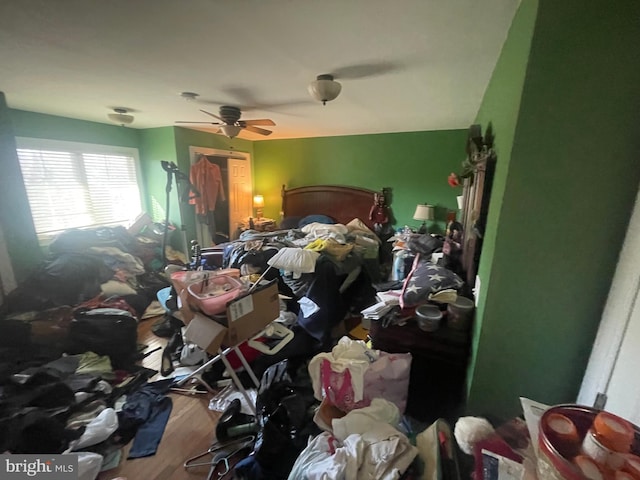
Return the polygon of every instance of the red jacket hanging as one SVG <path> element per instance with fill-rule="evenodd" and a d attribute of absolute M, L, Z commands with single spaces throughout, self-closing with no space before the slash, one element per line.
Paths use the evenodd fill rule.
<path fill-rule="evenodd" d="M 190 167 L 190 181 L 200 193 L 200 196 L 189 200 L 189 203 L 195 205 L 195 213 L 203 215 L 210 211 L 214 211 L 216 206 L 216 202 L 219 196 L 222 201 L 226 201 L 223 184 L 222 175 L 219 166 L 209 161 L 205 155 L 200 155 L 198 161 Z"/>

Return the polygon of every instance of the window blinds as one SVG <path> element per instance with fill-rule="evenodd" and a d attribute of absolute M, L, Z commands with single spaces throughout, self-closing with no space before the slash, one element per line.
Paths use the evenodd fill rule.
<path fill-rule="evenodd" d="M 117 151 L 107 152 L 111 147 L 86 145 L 74 148 L 70 142 L 69 148 L 44 149 L 24 148 L 17 148 L 18 156 L 37 234 L 40 238 L 52 236 L 65 229 L 123 224 L 128 224 L 140 213 L 141 207 L 136 168 L 136 159 L 133 155 L 123 154 Z"/>

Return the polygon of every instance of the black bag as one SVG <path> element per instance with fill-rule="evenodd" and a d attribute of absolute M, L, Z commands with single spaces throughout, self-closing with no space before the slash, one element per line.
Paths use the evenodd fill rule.
<path fill-rule="evenodd" d="M 120 369 L 130 367 L 137 359 L 137 320 L 131 313 L 124 310 L 109 308 L 98 308 L 91 310 L 80 310 L 75 312 L 74 317 L 70 325 L 69 338 L 70 342 L 69 353 L 82 353 L 91 351 L 99 355 L 105 355 L 109 356 L 114 369 Z"/>
<path fill-rule="evenodd" d="M 253 455 L 236 466 L 235 471 L 237 478 L 256 480 L 283 480 L 287 479 L 298 456 L 305 447 L 309 438 L 317 435 L 320 431 L 313 421 L 312 405 L 316 403 L 313 395 L 306 395 L 303 388 L 294 382 L 288 372 L 288 361 L 286 359 L 269 367 L 262 376 L 256 402 L 257 419 L 261 429 L 257 436 Z M 309 392 L 313 391 L 309 383 Z"/>

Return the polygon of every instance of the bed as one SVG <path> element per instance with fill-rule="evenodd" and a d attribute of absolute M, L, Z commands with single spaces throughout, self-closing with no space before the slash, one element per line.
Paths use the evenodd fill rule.
<path fill-rule="evenodd" d="M 368 216 L 374 203 L 376 192 L 372 190 L 357 187 L 334 185 L 324 185 L 306 186 L 289 189 L 282 185 L 282 214 L 283 220 L 294 218 L 303 218 L 307 216 L 319 214 L 331 217 L 338 223 L 346 224 L 355 218 L 362 220 L 369 228 L 373 229 L 373 223 Z"/>
<path fill-rule="evenodd" d="M 350 312 L 357 312 L 374 302 L 375 292 L 372 283 L 379 279 L 379 262 L 378 253 L 381 242 L 373 231 L 373 223 L 370 219 L 370 214 L 377 192 L 359 187 L 332 185 L 315 185 L 289 189 L 282 187 L 282 218 L 276 231 L 270 232 L 244 231 L 238 239 L 228 243 L 224 248 L 223 268 L 239 268 L 243 274 L 261 274 L 267 271 L 266 280 L 278 279 L 281 294 L 292 297 L 298 325 L 319 342 L 329 341 L 331 331 Z M 269 261 L 284 248 L 294 255 L 304 249 L 306 254 L 310 249 L 318 253 L 314 273 L 297 273 L 281 267 L 269 269 Z"/>

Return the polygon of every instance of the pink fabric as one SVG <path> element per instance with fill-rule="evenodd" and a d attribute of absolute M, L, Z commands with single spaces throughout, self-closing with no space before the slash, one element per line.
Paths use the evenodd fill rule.
<path fill-rule="evenodd" d="M 403 282 L 401 293 L 399 298 L 399 302 L 401 309 L 407 308 L 404 300 L 405 296 L 405 292 L 409 283 L 419 264 L 421 256 L 420 253 L 416 253 L 410 272 L 408 273 Z"/>
<path fill-rule="evenodd" d="M 364 395 L 361 401 L 355 402 L 352 384 L 351 372 L 347 369 L 341 372 L 333 371 L 330 360 L 324 359 L 321 366 L 321 379 L 323 390 L 328 401 L 333 405 L 346 412 L 359 408 L 369 406 L 374 398 L 382 398 L 389 401 L 397 406 L 402 414 L 406 409 L 411 363 L 412 358 L 410 353 L 391 354 L 381 351 L 379 358 L 371 364 L 364 374 Z"/>
<path fill-rule="evenodd" d="M 190 199 L 189 203 L 195 205 L 195 213 L 201 215 L 205 215 L 210 211 L 215 211 L 218 196 L 223 202 L 225 198 L 222 175 L 219 166 L 209 161 L 205 155 L 201 155 L 198 161 L 190 167 L 190 181 L 196 188 L 201 195 Z"/>

